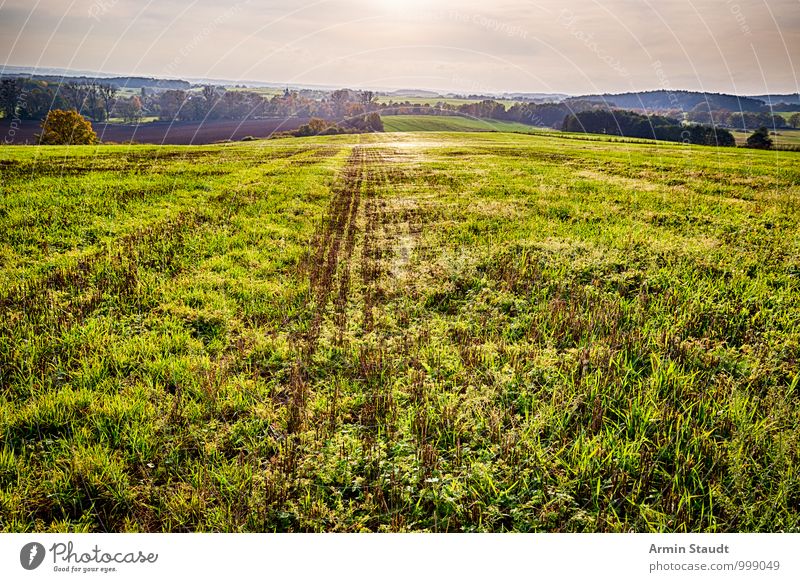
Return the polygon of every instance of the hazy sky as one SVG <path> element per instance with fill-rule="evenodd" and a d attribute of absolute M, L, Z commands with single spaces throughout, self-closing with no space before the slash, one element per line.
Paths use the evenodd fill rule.
<path fill-rule="evenodd" d="M 800 0 L 461 0 L 247 0 L 228 2 L 221 0 L 0 0 L 0 57 L 9 65 L 63 67 L 113 73 L 361 87 L 429 88 L 472 93 L 511 91 L 583 93 L 657 89 L 686 89 L 749 94 L 799 92 L 797 67 L 800 63 Z"/>

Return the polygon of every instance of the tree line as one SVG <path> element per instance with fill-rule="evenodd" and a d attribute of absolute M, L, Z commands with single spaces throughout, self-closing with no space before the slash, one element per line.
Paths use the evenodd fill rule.
<path fill-rule="evenodd" d="M 137 95 L 121 96 L 116 85 L 110 83 L 81 80 L 55 82 L 22 78 L 1 78 L 0 83 L 0 111 L 6 118 L 43 119 L 51 109 L 75 110 L 95 122 L 118 118 L 132 124 L 145 116 L 171 122 L 187 122 L 297 117 L 336 121 L 343 130 L 354 125 L 370 125 L 365 121 L 372 112 L 388 115 L 457 115 L 475 118 L 517 122 L 533 126 L 559 128 L 572 116 L 571 124 L 576 124 L 575 116 L 586 112 L 613 111 L 615 119 L 624 121 L 626 135 L 654 137 L 651 127 L 659 127 L 656 135 L 673 136 L 684 131 L 683 121 L 716 128 L 714 141 L 728 141 L 722 128 L 736 128 L 750 131 L 762 127 L 776 128 L 800 127 L 800 114 L 787 118 L 762 111 L 735 111 L 711 108 L 731 101 L 722 99 L 696 104 L 690 111 L 668 110 L 664 115 L 631 117 L 631 112 L 624 113 L 607 103 L 590 99 L 572 98 L 560 103 L 519 102 L 509 106 L 491 99 L 467 103 L 436 102 L 420 104 L 408 102 L 379 103 L 375 92 L 341 89 L 326 93 L 287 90 L 270 97 L 257 92 L 206 85 L 190 89 L 180 88 L 158 89 L 141 87 Z M 588 116 L 589 123 L 610 131 L 613 127 Z M 694 135 L 691 139 L 703 141 L 711 137 Z M 346 120 L 355 120 L 349 126 Z"/>
<path fill-rule="evenodd" d="M 50 110 L 75 109 L 94 121 L 104 121 L 110 118 L 117 102 L 116 96 L 118 92 L 117 86 L 108 83 L 92 82 L 62 82 L 34 81 L 22 78 L 1 78 L 0 83 L 0 110 L 5 118 L 36 119 L 44 119 Z"/>
<path fill-rule="evenodd" d="M 119 95 L 116 85 L 92 82 L 54 82 L 39 80 L 3 78 L 0 84 L 0 109 L 6 118 L 44 119 L 50 109 L 73 109 L 95 122 L 106 121 L 113 117 L 134 123 L 143 117 L 155 117 L 162 121 L 196 121 L 299 117 L 329 120 L 344 120 L 361 118 L 373 112 L 402 115 L 454 115 L 521 122 L 525 124 L 546 127 L 558 127 L 567 114 L 598 105 L 587 102 L 576 101 L 568 105 L 553 103 L 519 103 L 507 108 L 504 104 L 491 100 L 459 104 L 443 102 L 430 104 L 414 104 L 407 102 L 378 103 L 376 92 L 341 89 L 326 94 L 321 98 L 290 90 L 271 97 L 253 91 L 233 90 L 212 86 L 204 86 L 190 90 L 180 88 L 163 90 L 142 87 L 139 94 L 126 97 Z"/>
<path fill-rule="evenodd" d="M 749 131 L 762 127 L 767 127 L 777 129 L 792 127 L 796 128 L 800 127 L 800 116 L 791 116 L 787 119 L 780 115 L 775 114 L 769 111 L 756 112 L 748 111 L 733 111 L 725 109 L 710 109 L 707 104 L 700 104 L 686 113 L 686 119 L 691 122 L 707 124 L 716 126 Z"/>
<path fill-rule="evenodd" d="M 156 104 L 152 109 L 162 121 L 196 121 L 222 119 L 268 118 L 275 117 L 286 118 L 290 117 L 315 118 L 330 120 L 343 120 L 361 118 L 372 112 L 377 111 L 380 107 L 376 100 L 377 94 L 371 91 L 354 91 L 347 89 L 336 90 L 319 99 L 304 95 L 297 91 L 286 90 L 281 94 L 268 98 L 256 92 L 246 91 L 227 91 L 219 87 L 205 86 L 198 91 L 171 90 L 160 93 Z"/>
<path fill-rule="evenodd" d="M 708 109 L 733 111 L 760 112 L 768 111 L 768 107 L 764 101 L 759 99 L 728 94 L 699 92 L 680 90 L 656 90 L 615 94 L 591 95 L 566 99 L 567 104 L 573 99 L 587 100 L 603 105 L 608 108 L 631 110 L 666 111 L 670 110 L 681 111 L 689 111 L 697 107 L 704 107 Z"/>
<path fill-rule="evenodd" d="M 647 116 L 632 111 L 596 109 L 568 115 L 563 122 L 563 130 L 569 132 L 602 134 L 696 144 L 729 147 L 735 146 L 736 142 L 732 132 L 722 128 L 697 124 L 684 125 L 679 120 L 665 116 L 653 115 Z"/>

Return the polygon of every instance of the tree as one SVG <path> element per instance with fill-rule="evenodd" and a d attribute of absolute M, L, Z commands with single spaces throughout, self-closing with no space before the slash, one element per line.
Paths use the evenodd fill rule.
<path fill-rule="evenodd" d="M 59 97 L 57 97 L 54 91 L 45 86 L 37 86 L 31 90 L 26 96 L 24 105 L 24 109 L 20 112 L 21 116 L 30 119 L 44 119 L 51 108 L 56 109 L 61 107 L 63 100 Z"/>
<path fill-rule="evenodd" d="M 367 115 L 366 120 L 366 127 L 369 131 L 376 132 L 382 132 L 385 130 L 383 122 L 380 114 L 376 112 L 372 112 Z"/>
<path fill-rule="evenodd" d="M 91 119 L 95 121 L 102 121 L 103 110 L 101 106 L 98 85 L 93 83 L 86 86 L 87 88 L 87 96 L 85 101 L 84 108 Z"/>
<path fill-rule="evenodd" d="M 731 115 L 730 124 L 735 127 L 746 131 L 754 128 L 776 126 L 776 121 L 771 114 L 764 112 L 738 112 Z M 777 124 L 779 125 L 784 121 L 782 120 Z"/>
<path fill-rule="evenodd" d="M 308 124 L 308 130 L 310 131 L 310 135 L 318 135 L 325 131 L 331 124 L 330 123 L 318 118 L 312 118 Z"/>
<path fill-rule="evenodd" d="M 800 113 L 795 113 L 791 116 L 790 116 L 788 121 L 792 128 L 800 128 Z"/>
<path fill-rule="evenodd" d="M 159 97 L 159 116 L 161 120 L 168 121 L 176 120 L 182 112 L 182 110 L 187 100 L 187 95 L 185 91 L 181 90 L 169 90 L 162 93 Z"/>
<path fill-rule="evenodd" d="M 698 104 L 688 112 L 687 119 L 692 122 L 704 124 L 712 123 L 712 112 L 708 103 L 704 101 Z"/>
<path fill-rule="evenodd" d="M 62 110 L 50 110 L 42 124 L 42 133 L 40 139 L 40 144 L 53 145 L 91 145 L 97 143 L 97 137 L 90 122 L 79 114 L 77 110 L 73 109 L 68 111 Z"/>
<path fill-rule="evenodd" d="M 203 99 L 204 108 L 203 115 L 210 118 L 216 117 L 213 113 L 216 105 L 219 100 L 219 96 L 215 87 L 211 85 L 204 85 L 201 92 Z"/>
<path fill-rule="evenodd" d="M 747 148 L 762 149 L 771 149 L 773 145 L 773 142 L 766 127 L 761 127 L 748 137 L 746 144 Z"/>
<path fill-rule="evenodd" d="M 0 84 L 0 109 L 7 119 L 15 117 L 22 91 L 22 83 L 20 79 L 12 78 L 4 78 Z"/>
<path fill-rule="evenodd" d="M 348 104 L 351 102 L 352 92 L 348 89 L 339 89 L 331 93 L 330 98 L 334 105 L 335 109 L 335 114 L 340 117 L 344 115 Z"/>
<path fill-rule="evenodd" d="M 142 105 L 140 97 L 135 95 L 128 99 L 121 98 L 117 100 L 113 111 L 127 123 L 133 123 L 138 121 L 142 115 Z"/>
<path fill-rule="evenodd" d="M 88 95 L 88 90 L 87 86 L 73 82 L 61 84 L 60 88 L 64 99 L 70 107 L 78 111 L 82 110 Z"/>
<path fill-rule="evenodd" d="M 366 111 L 372 110 L 372 107 L 376 101 L 377 97 L 376 92 L 366 90 L 359 93 L 360 100 Z"/>
<path fill-rule="evenodd" d="M 105 117 L 106 120 L 110 119 L 112 110 L 113 110 L 116 101 L 115 96 L 117 92 L 117 88 L 113 85 L 109 84 L 100 84 L 98 87 L 98 91 L 102 99 Z"/>
<path fill-rule="evenodd" d="M 305 137 L 323 135 L 334 135 L 346 132 L 346 130 L 334 123 L 318 118 L 312 118 L 307 124 L 303 125 L 292 133 L 297 137 Z"/>

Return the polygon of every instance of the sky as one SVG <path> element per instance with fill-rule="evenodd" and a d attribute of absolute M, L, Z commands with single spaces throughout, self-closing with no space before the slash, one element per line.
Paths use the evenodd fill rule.
<path fill-rule="evenodd" d="M 471 94 L 513 92 L 533 92 L 579 94 L 667 89 L 681 89 L 744 94 L 797 93 L 800 59 L 800 0 L 381 0 L 30 0 L 0 0 L 0 57 L 6 65 L 56 67 L 111 73 L 178 78 L 206 78 L 359 88 L 412 88 Z"/>

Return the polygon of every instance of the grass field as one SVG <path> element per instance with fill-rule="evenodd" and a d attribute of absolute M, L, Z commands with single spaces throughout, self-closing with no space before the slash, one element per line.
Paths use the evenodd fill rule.
<path fill-rule="evenodd" d="M 144 116 L 139 118 L 136 122 L 141 123 L 150 123 L 159 121 L 158 116 Z M 120 117 L 113 117 L 109 119 L 108 118 L 107 123 L 112 124 L 112 123 L 123 124 L 130 123 L 124 119 Z"/>
<path fill-rule="evenodd" d="M 386 132 L 480 132 L 484 131 L 495 132 L 503 132 L 534 133 L 542 129 L 515 122 L 500 121 L 496 120 L 467 118 L 459 116 L 426 116 L 398 115 L 396 116 L 382 116 Z"/>
<path fill-rule="evenodd" d="M 0 147 L 0 530 L 20 531 L 800 531 L 800 168 L 798 154 L 492 133 L 395 133 L 203 146 Z"/>
<path fill-rule="evenodd" d="M 770 135 L 774 143 L 779 146 L 800 146 L 800 130 L 788 129 L 777 130 L 776 135 Z M 744 145 L 751 132 L 746 132 L 739 130 L 733 130 L 733 134 L 738 145 Z"/>

